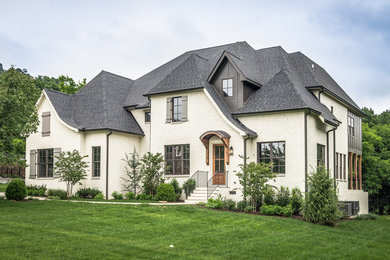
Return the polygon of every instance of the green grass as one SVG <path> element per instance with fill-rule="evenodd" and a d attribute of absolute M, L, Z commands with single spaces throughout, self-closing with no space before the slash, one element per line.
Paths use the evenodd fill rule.
<path fill-rule="evenodd" d="M 13 202 L 2 200 L 0 204 L 0 259 L 45 259 L 56 258 L 79 259 L 149 259 L 153 258 L 178 259 L 343 259 L 388 259 L 390 252 L 390 217 L 386 216 L 370 221 L 344 221 L 335 228 L 311 224 L 295 219 L 249 215 L 241 213 L 216 211 L 194 206 L 115 205 L 76 203 L 64 201 L 43 201 Z M 175 247 L 169 248 L 170 243 Z"/>
<path fill-rule="evenodd" d="M 5 192 L 8 185 L 9 184 L 4 184 L 0 183 L 0 192 Z"/>

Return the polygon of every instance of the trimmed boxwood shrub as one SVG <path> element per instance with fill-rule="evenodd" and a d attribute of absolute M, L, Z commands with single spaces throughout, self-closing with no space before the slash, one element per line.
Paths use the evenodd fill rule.
<path fill-rule="evenodd" d="M 58 197 L 62 200 L 66 200 L 67 198 L 67 192 L 65 190 L 55 189 L 50 189 L 46 192 L 48 193 L 48 198 L 49 196 L 52 197 Z"/>
<path fill-rule="evenodd" d="M 156 191 L 156 195 L 155 197 L 157 201 L 166 201 L 170 202 L 175 201 L 176 197 L 175 190 L 172 184 L 164 183 L 159 185 Z"/>
<path fill-rule="evenodd" d="M 176 196 L 175 200 L 178 201 L 181 199 L 182 194 L 182 190 L 183 190 L 180 186 L 177 180 L 176 179 L 172 179 L 171 184 L 173 185 L 175 192 Z"/>
<path fill-rule="evenodd" d="M 94 200 L 103 200 L 104 198 L 104 197 L 103 193 L 101 193 L 97 194 L 95 197 L 94 195 Z"/>
<path fill-rule="evenodd" d="M 135 200 L 136 198 L 135 194 L 132 192 L 127 192 L 125 195 L 126 199 L 129 200 Z"/>
<path fill-rule="evenodd" d="M 93 199 L 97 194 L 102 193 L 100 190 L 93 188 L 81 188 L 76 192 L 76 196 L 80 198 L 82 198 Z"/>
<path fill-rule="evenodd" d="M 10 182 L 6 189 L 6 193 L 5 194 L 7 199 L 10 200 L 21 200 L 25 198 L 27 193 L 26 185 L 22 179 L 15 179 Z"/>
<path fill-rule="evenodd" d="M 124 198 L 123 194 L 116 191 L 115 190 L 112 194 L 112 197 L 117 200 L 123 200 Z"/>
<path fill-rule="evenodd" d="M 27 195 L 30 196 L 44 196 L 47 190 L 46 185 L 27 185 L 26 187 L 27 191 Z"/>

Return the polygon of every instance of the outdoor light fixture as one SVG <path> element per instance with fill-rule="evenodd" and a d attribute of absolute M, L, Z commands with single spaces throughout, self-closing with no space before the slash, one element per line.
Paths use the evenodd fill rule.
<path fill-rule="evenodd" d="M 234 153 L 233 147 L 231 145 L 229 149 L 229 154 L 232 156 Z"/>

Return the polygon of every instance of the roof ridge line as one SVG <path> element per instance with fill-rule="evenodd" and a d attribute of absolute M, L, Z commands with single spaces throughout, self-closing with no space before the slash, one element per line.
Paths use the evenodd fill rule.
<path fill-rule="evenodd" d="M 201 48 L 192 50 L 186 52 L 184 53 L 189 53 L 202 50 L 215 48 L 220 47 L 222 47 L 235 44 L 241 42 L 239 41 L 235 42 L 234 42 L 226 44 L 218 45 L 210 47 Z"/>
<path fill-rule="evenodd" d="M 108 73 L 113 75 L 116 76 L 129 80 L 134 81 L 133 79 L 129 78 L 126 77 L 121 75 L 117 74 L 104 70 L 103 70 L 100 72 Z"/>
<path fill-rule="evenodd" d="M 55 92 L 54 93 L 65 95 L 68 96 L 74 96 L 72 94 L 68 94 L 60 91 L 54 90 L 47 88 L 42 89 L 45 91 Z"/>

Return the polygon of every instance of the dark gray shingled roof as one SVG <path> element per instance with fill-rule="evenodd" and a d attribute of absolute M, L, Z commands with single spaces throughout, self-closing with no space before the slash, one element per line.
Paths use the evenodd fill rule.
<path fill-rule="evenodd" d="M 130 112 L 123 108 L 123 102 L 132 86 L 134 81 L 130 79 L 104 71 L 102 71 L 77 93 L 73 95 L 69 95 L 59 92 L 46 89 L 44 90 L 62 120 L 71 126 L 81 130 L 98 130 L 107 129 L 129 133 L 140 135 L 145 135 L 133 116 Z"/>

